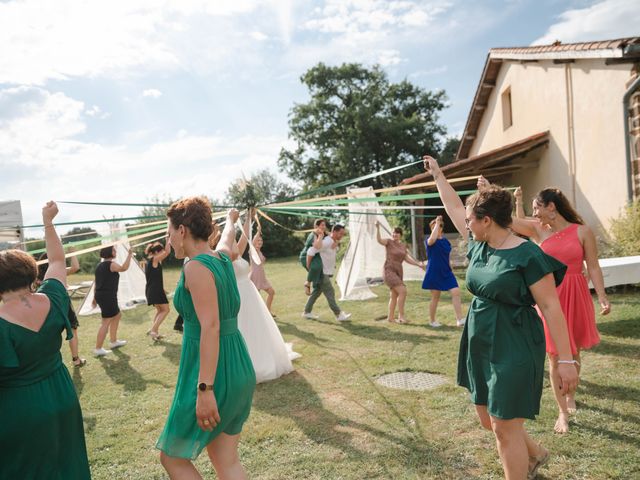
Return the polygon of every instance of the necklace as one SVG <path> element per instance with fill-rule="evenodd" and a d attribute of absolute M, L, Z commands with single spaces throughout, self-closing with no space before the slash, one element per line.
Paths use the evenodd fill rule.
<path fill-rule="evenodd" d="M 487 246 L 493 251 L 489 250 L 487 252 L 487 261 L 491 255 L 492 255 L 504 245 L 506 241 L 512 234 L 510 231 L 508 234 L 499 245 L 495 248 L 489 246 L 488 242 L 487 241 Z"/>

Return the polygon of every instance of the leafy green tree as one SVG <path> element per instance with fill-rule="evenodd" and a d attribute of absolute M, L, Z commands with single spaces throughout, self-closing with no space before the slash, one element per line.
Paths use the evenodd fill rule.
<path fill-rule="evenodd" d="M 454 162 L 456 159 L 457 152 L 461 141 L 458 137 L 448 137 L 438 159 L 441 166 L 442 165 L 446 165 Z"/>
<path fill-rule="evenodd" d="M 443 91 L 429 92 L 405 80 L 398 83 L 391 83 L 379 65 L 369 69 L 359 64 L 348 64 L 332 67 L 320 63 L 306 72 L 301 78 L 302 83 L 308 87 L 311 98 L 307 103 L 296 104 L 289 114 L 289 136 L 297 144 L 291 149 L 282 148 L 277 165 L 291 178 L 300 182 L 308 189 L 326 185 L 415 161 L 425 153 L 438 154 L 441 149 L 441 140 L 446 130 L 438 121 L 439 112 L 445 108 L 446 95 Z M 376 187 L 397 185 L 402 179 L 422 171 L 420 164 L 366 181 Z"/>
<path fill-rule="evenodd" d="M 239 179 L 230 185 L 226 195 L 226 203 L 230 205 L 236 205 L 240 208 L 251 206 L 258 206 L 283 201 L 293 195 L 293 188 L 278 179 L 273 173 L 265 169 L 255 173 L 248 179 Z M 266 257 L 278 257 L 296 255 L 302 247 L 302 238 L 287 229 L 295 230 L 306 228 L 311 222 L 306 218 L 267 212 L 269 216 L 287 228 L 280 227 L 261 217 L 260 221 L 264 243 L 262 250 Z"/>

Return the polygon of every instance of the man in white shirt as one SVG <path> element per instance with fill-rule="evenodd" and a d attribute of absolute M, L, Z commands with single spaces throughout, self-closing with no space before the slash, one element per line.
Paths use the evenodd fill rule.
<path fill-rule="evenodd" d="M 307 266 L 315 254 L 319 252 L 323 266 L 323 275 L 320 284 L 314 287 L 312 292 L 305 306 L 303 317 L 309 319 L 318 319 L 319 317 L 311 313 L 314 304 L 321 294 L 324 294 L 331 309 L 335 315 L 338 321 L 348 321 L 352 314 L 343 312 L 337 304 L 335 298 L 335 291 L 331 281 L 335 271 L 337 250 L 340 241 L 344 236 L 346 232 L 344 226 L 337 224 L 331 229 L 331 234 L 322 240 L 320 248 L 312 247 L 307 251 Z"/>

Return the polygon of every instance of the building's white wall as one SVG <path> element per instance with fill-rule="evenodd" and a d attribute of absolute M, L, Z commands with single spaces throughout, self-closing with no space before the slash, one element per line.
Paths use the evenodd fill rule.
<path fill-rule="evenodd" d="M 470 152 L 471 156 L 495 149 L 547 130 L 551 133 L 549 147 L 540 152 L 540 167 L 536 170 L 521 171 L 512 177 L 513 184 L 522 184 L 527 200 L 539 189 L 549 186 L 560 187 L 571 201 L 574 197 L 569 162 L 569 117 L 568 113 L 566 69 L 570 69 L 573 95 L 573 111 L 576 172 L 575 205 L 580 214 L 593 226 L 608 228 L 610 218 L 617 216 L 620 209 L 627 201 L 627 178 L 622 100 L 626 83 L 630 77 L 630 64 L 606 65 L 604 60 L 579 60 L 570 64 L 555 64 L 551 61 L 541 61 L 537 63 L 504 62 Z M 505 130 L 502 119 L 501 93 L 510 86 L 511 93 L 513 125 Z"/>

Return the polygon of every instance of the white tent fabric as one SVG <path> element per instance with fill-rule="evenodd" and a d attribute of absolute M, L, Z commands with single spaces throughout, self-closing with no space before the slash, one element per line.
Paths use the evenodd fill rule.
<path fill-rule="evenodd" d="M 382 273 L 386 255 L 385 248 L 376 241 L 376 221 L 381 224 L 381 238 L 391 238 L 391 228 L 377 201 L 371 201 L 362 203 L 349 203 L 349 219 L 347 227 L 350 235 L 350 242 L 336 276 L 336 281 L 341 293 L 341 300 L 364 300 L 377 297 L 368 286 L 374 284 L 382 283 Z M 423 270 L 405 262 L 403 266 L 404 274 L 404 280 L 422 280 L 424 276 Z M 372 187 L 348 189 L 349 198 L 366 197 L 375 197 Z"/>
<path fill-rule="evenodd" d="M 599 263 L 603 274 L 604 286 L 609 287 L 618 285 L 633 284 L 640 283 L 640 256 L 623 257 L 599 259 Z M 594 286 L 589 282 L 590 289 Z"/>
<path fill-rule="evenodd" d="M 125 310 L 134 308 L 140 304 L 146 304 L 146 297 L 145 293 L 146 279 L 144 272 L 138 263 L 132 258 L 129 269 L 120 273 L 118 292 L 118 303 L 121 310 Z M 91 288 L 80 308 L 78 313 L 83 316 L 101 313 L 99 306 L 92 307 L 94 298 L 95 286 L 93 283 Z M 128 240 L 123 243 L 116 244 L 116 256 L 115 261 L 121 265 L 125 262 L 129 245 Z M 111 230 L 113 234 L 121 233 L 121 236 L 115 238 L 116 240 L 127 239 L 126 230 L 112 226 Z"/>

